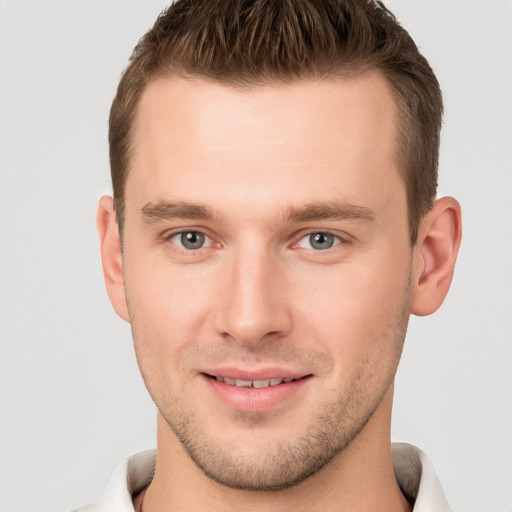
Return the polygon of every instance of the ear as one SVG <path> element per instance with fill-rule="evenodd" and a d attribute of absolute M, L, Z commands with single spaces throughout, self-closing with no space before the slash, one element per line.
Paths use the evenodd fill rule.
<path fill-rule="evenodd" d="M 130 321 L 126 299 L 123 272 L 123 262 L 119 232 L 114 209 L 112 197 L 104 196 L 100 200 L 97 215 L 97 227 L 100 239 L 101 254 L 103 270 L 107 292 L 114 309 L 121 318 L 128 322 Z"/>
<path fill-rule="evenodd" d="M 462 230 L 460 205 L 456 200 L 450 197 L 445 197 L 435 201 L 433 208 L 426 214 L 421 223 L 417 242 L 414 248 L 413 281 L 413 291 L 411 307 L 411 313 L 421 316 L 432 314 L 440 307 L 449 289 L 460 244 Z"/>

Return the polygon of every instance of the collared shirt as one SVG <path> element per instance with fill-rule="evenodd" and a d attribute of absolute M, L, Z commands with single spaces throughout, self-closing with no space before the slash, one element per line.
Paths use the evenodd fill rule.
<path fill-rule="evenodd" d="M 414 503 L 413 512 L 453 512 L 447 502 L 442 488 L 431 463 L 425 453 L 410 444 L 402 443 L 393 443 L 392 448 L 394 470 L 397 481 L 403 493 L 410 501 Z M 132 498 L 149 485 L 153 477 L 156 459 L 156 450 L 149 450 L 135 455 L 123 461 L 115 470 L 101 500 L 76 510 L 75 512 L 134 512 Z"/>

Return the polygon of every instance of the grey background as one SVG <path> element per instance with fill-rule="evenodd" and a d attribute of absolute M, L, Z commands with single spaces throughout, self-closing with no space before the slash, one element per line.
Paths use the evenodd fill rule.
<path fill-rule="evenodd" d="M 1 445 L 0 510 L 13 512 L 56 511 L 79 506 L 100 496 L 114 468 L 123 457 L 155 445 L 155 409 L 144 389 L 133 354 L 129 327 L 114 315 L 104 290 L 95 225 L 95 208 L 100 195 L 110 191 L 106 138 L 108 109 L 120 74 L 134 45 L 166 3 L 161 0 L 0 1 L 1 94 L 0 213 Z M 437 72 L 445 94 L 446 113 L 442 147 L 440 193 L 454 195 L 462 202 L 465 228 L 459 263 L 450 295 L 441 310 L 430 318 L 413 318 L 396 386 L 393 438 L 417 444 L 429 454 L 453 507 L 465 511 L 503 512 L 512 510 L 512 4 L 509 0 L 396 0 L 386 3 L 409 30 Z"/>

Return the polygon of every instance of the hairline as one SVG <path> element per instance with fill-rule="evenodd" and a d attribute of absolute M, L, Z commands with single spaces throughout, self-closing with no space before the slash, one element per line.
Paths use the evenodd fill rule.
<path fill-rule="evenodd" d="M 178 65 L 164 69 L 156 69 L 138 90 L 134 99 L 136 103 L 131 115 L 128 137 L 128 145 L 125 156 L 126 160 L 125 178 L 123 183 L 122 198 L 114 197 L 114 205 L 121 241 L 123 237 L 126 200 L 126 188 L 133 166 L 138 139 L 138 132 L 137 128 L 142 97 L 152 83 L 160 79 L 175 78 L 193 81 L 199 81 L 224 86 L 240 92 L 250 92 L 263 87 L 276 87 L 282 85 L 298 85 L 309 82 L 323 82 L 338 78 L 343 80 L 358 77 L 367 73 L 376 72 L 384 79 L 389 89 L 393 103 L 394 121 L 395 127 L 393 137 L 396 169 L 405 187 L 407 206 L 407 214 L 411 246 L 416 243 L 419 224 L 422 217 L 414 218 L 411 202 L 411 192 L 409 188 L 408 170 L 409 166 L 407 144 L 408 132 L 412 122 L 401 97 L 400 93 L 389 76 L 390 73 L 378 66 L 365 61 L 359 65 L 349 63 L 345 66 L 336 66 L 317 73 L 313 72 L 305 73 L 301 76 L 271 76 L 258 79 L 248 80 L 235 76 L 215 76 L 200 72 L 188 71 L 185 67 Z"/>

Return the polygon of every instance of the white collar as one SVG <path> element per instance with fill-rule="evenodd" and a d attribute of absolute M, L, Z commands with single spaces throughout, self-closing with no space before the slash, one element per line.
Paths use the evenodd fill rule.
<path fill-rule="evenodd" d="M 392 443 L 392 449 L 393 463 L 396 479 L 403 494 L 410 500 L 415 502 L 412 512 L 453 512 L 446 500 L 446 498 L 433 466 L 426 454 L 415 446 L 405 443 Z"/>
<path fill-rule="evenodd" d="M 416 501 L 412 512 L 453 512 L 446 500 L 443 490 L 432 465 L 426 454 L 414 446 L 404 443 L 392 443 L 393 462 L 395 473 L 399 486 L 406 497 Z M 156 450 L 149 450 L 137 454 L 124 460 L 115 470 L 107 487 L 100 501 L 79 509 L 74 512 L 134 512 L 132 497 L 149 485 L 153 477 L 156 460 Z"/>

